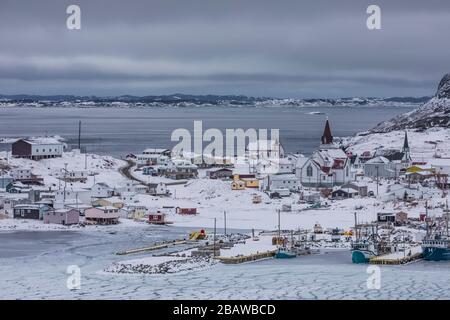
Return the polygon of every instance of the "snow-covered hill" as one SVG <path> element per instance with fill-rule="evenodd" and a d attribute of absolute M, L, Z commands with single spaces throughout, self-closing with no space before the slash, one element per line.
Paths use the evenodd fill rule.
<path fill-rule="evenodd" d="M 400 115 L 390 120 L 381 123 L 374 128 L 371 132 L 388 132 L 397 130 L 412 129 L 416 129 L 422 131 L 434 127 L 450 128 L 450 74 L 446 74 L 439 83 L 437 93 L 433 98 L 423 105 L 415 110 Z"/>
<path fill-rule="evenodd" d="M 52 96 L 36 96 L 24 95 L 6 96 L 0 94 L 0 108 L 13 107 L 73 107 L 88 108 L 103 107 L 126 108 L 159 107 L 165 106 L 180 107 L 212 106 L 229 107 L 331 107 L 339 106 L 344 107 L 375 106 L 416 107 L 429 100 L 431 97 L 391 97 L 387 98 L 365 97 L 333 98 L 295 99 L 291 98 L 283 99 L 273 98 L 238 96 L 218 96 L 212 95 L 198 96 L 188 95 L 148 96 L 139 97 L 133 96 L 105 97 Z"/>

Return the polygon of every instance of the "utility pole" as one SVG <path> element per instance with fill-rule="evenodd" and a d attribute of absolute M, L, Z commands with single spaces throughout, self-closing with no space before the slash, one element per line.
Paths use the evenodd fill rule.
<path fill-rule="evenodd" d="M 81 153 L 81 120 L 79 121 L 78 136 L 78 148 L 80 151 Z"/>
<path fill-rule="evenodd" d="M 64 163 L 64 168 L 65 166 L 64 173 L 64 191 L 63 189 L 64 194 L 63 198 L 64 200 L 64 204 L 66 200 L 66 193 L 67 177 L 66 175 L 67 171 L 67 167 L 68 163 Z"/>
<path fill-rule="evenodd" d="M 213 255 L 215 258 L 216 254 L 216 218 L 214 218 L 214 232 L 213 247 Z"/>
<path fill-rule="evenodd" d="M 227 225 L 226 223 L 227 215 L 226 211 L 224 211 L 224 233 L 226 237 L 227 235 Z"/>
<path fill-rule="evenodd" d="M 425 214 L 426 230 L 426 235 L 428 238 L 429 234 L 428 215 L 428 208 L 427 201 L 425 201 Z"/>
<path fill-rule="evenodd" d="M 278 216 L 278 239 L 279 237 L 278 242 L 281 237 L 281 233 L 280 218 L 280 211 L 279 209 L 277 210 Z"/>
<path fill-rule="evenodd" d="M 376 177 L 377 177 L 376 182 L 377 190 L 376 188 L 377 192 L 377 198 L 379 194 L 379 168 L 377 164 L 376 169 Z"/>

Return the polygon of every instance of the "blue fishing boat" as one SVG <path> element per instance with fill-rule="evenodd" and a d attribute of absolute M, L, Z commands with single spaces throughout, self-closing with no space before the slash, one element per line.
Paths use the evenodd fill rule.
<path fill-rule="evenodd" d="M 450 212 L 448 207 L 448 203 L 446 203 L 446 208 L 443 213 L 442 217 L 432 219 L 428 218 L 428 212 L 426 212 L 427 234 L 422 242 L 422 252 L 424 260 L 433 261 L 450 260 L 450 247 L 449 224 L 449 220 Z M 427 210 L 427 204 L 426 207 Z"/>
<path fill-rule="evenodd" d="M 373 223 L 369 224 L 357 224 L 356 213 L 355 214 L 355 225 L 354 229 L 355 237 L 355 241 L 351 243 L 352 262 L 357 264 L 364 263 L 368 263 L 370 260 L 372 258 L 389 252 L 389 248 L 388 244 L 379 237 L 378 232 L 378 225 Z"/>
<path fill-rule="evenodd" d="M 275 258 L 280 259 L 284 259 L 295 258 L 297 255 L 296 251 L 292 248 L 293 242 L 293 239 L 291 239 L 291 248 L 289 249 L 285 246 L 284 242 L 283 245 L 278 247 L 277 251 L 275 254 Z M 281 240 L 281 225 L 280 210 L 278 210 L 278 237 L 277 241 L 279 241 L 280 238 Z M 291 238 L 293 237 L 293 233 L 291 231 Z"/>
<path fill-rule="evenodd" d="M 362 263 L 368 263 L 372 257 L 374 257 L 378 255 L 375 245 L 373 241 L 365 240 L 354 242 L 352 245 L 352 262 L 357 264 Z"/>
<path fill-rule="evenodd" d="M 426 260 L 433 261 L 450 260 L 450 241 L 447 237 L 443 238 L 435 235 L 434 239 L 431 238 L 423 240 L 422 243 L 423 258 Z"/>
<path fill-rule="evenodd" d="M 291 251 L 286 249 L 280 248 L 276 251 L 275 258 L 280 259 L 285 259 L 294 258 L 297 256 L 296 252 Z"/>

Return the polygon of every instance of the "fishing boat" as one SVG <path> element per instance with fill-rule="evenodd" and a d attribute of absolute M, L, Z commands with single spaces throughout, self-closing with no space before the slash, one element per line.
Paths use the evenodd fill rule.
<path fill-rule="evenodd" d="M 426 260 L 433 261 L 450 260 L 450 239 L 446 236 L 435 235 L 429 238 L 422 241 L 422 248 L 423 258 Z"/>
<path fill-rule="evenodd" d="M 422 253 L 425 260 L 433 261 L 450 260 L 450 240 L 448 224 L 450 212 L 448 208 L 448 202 L 442 216 L 442 217 L 434 219 L 434 221 L 428 218 L 428 214 L 426 212 L 427 233 L 425 237 L 422 242 Z"/>
<path fill-rule="evenodd" d="M 379 255 L 376 249 L 375 243 L 373 241 L 367 240 L 364 240 L 360 241 L 355 241 L 352 245 L 351 252 L 352 250 L 352 262 L 357 264 L 362 263 L 368 263 L 372 257 L 378 256 Z"/>
<path fill-rule="evenodd" d="M 297 253 L 286 248 L 278 248 L 278 249 L 275 255 L 275 258 L 279 259 L 283 259 L 294 258 L 297 256 Z"/>
<path fill-rule="evenodd" d="M 297 255 L 295 250 L 293 250 L 292 245 L 293 242 L 291 240 L 291 248 L 287 248 L 284 244 L 281 246 L 279 246 L 275 254 L 275 258 L 280 259 L 284 259 L 295 258 Z M 278 239 L 281 239 L 281 233 L 280 214 L 280 210 L 278 210 Z M 292 238 L 293 234 L 291 231 L 291 236 Z"/>
<path fill-rule="evenodd" d="M 368 263 L 371 258 L 384 254 L 388 253 L 390 249 L 384 241 L 379 237 L 378 232 L 378 224 L 357 224 L 356 217 L 355 213 L 355 234 L 356 238 L 354 242 L 351 243 L 352 262 L 357 264 L 362 263 Z"/>

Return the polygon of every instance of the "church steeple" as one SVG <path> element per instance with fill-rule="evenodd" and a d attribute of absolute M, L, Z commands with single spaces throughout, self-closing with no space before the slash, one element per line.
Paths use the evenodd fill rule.
<path fill-rule="evenodd" d="M 402 163 L 410 163 L 411 161 L 410 150 L 408 138 L 407 131 L 405 130 L 404 142 L 402 151 L 403 153 Z"/>
<path fill-rule="evenodd" d="M 323 134 L 321 138 L 321 144 L 324 145 L 328 145 L 333 143 L 333 135 L 332 137 L 329 121 L 327 117 Z"/>
<path fill-rule="evenodd" d="M 408 140 L 407 131 L 405 131 L 404 141 L 403 148 L 403 152 L 409 152 L 410 148 L 409 149 L 409 144 Z"/>

